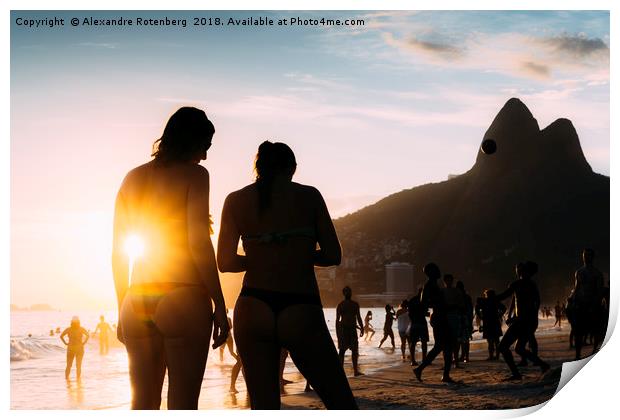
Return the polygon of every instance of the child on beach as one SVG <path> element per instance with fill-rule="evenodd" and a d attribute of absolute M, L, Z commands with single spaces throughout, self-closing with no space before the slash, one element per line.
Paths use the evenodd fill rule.
<path fill-rule="evenodd" d="M 406 351 L 407 343 L 409 340 L 409 335 L 410 321 L 407 309 L 408 301 L 404 299 L 396 313 L 398 331 L 401 342 L 401 349 L 402 357 L 403 361 L 406 361 Z"/>
<path fill-rule="evenodd" d="M 372 321 L 372 311 L 369 310 L 366 315 L 364 321 L 364 333 L 365 335 L 364 340 L 367 341 L 371 341 L 375 333 L 375 331 L 370 322 L 371 319 Z"/>

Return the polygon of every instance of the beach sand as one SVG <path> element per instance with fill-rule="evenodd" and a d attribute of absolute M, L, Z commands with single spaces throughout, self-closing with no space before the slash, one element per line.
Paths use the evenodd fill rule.
<path fill-rule="evenodd" d="M 568 346 L 568 329 L 556 333 L 537 337 L 540 357 L 551 365 L 551 369 L 542 376 L 539 368 L 531 366 L 519 368 L 523 376 L 522 381 L 502 382 L 511 373 L 503 360 L 485 361 L 488 355 L 485 343 L 479 343 L 473 346 L 470 353 L 471 361 L 458 369 L 452 369 L 451 376 L 458 384 L 445 384 L 441 382 L 443 360 L 441 353 L 423 373 L 423 383 L 418 382 L 413 375 L 409 362 L 359 377 L 349 377 L 350 384 L 360 409 L 503 409 L 529 407 L 548 401 L 554 394 L 560 379 L 562 363 L 574 359 L 574 351 Z M 314 391 L 282 396 L 282 409 L 324 409 L 323 405 Z M 592 346 L 587 346 L 584 350 L 584 355 L 589 355 Z M 520 362 L 520 357 L 515 355 L 516 362 Z"/>

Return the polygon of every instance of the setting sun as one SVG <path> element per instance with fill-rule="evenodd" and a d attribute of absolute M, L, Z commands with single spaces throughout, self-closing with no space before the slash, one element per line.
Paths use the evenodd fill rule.
<path fill-rule="evenodd" d="M 141 237 L 136 234 L 131 234 L 126 237 L 124 249 L 126 253 L 132 262 L 141 257 L 144 253 L 145 246 L 143 241 Z"/>

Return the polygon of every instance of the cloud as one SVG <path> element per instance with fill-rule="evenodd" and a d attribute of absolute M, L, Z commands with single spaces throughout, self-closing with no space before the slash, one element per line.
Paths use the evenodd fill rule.
<path fill-rule="evenodd" d="M 349 89 L 352 88 L 348 85 L 339 81 L 336 81 L 332 79 L 324 78 L 320 78 L 313 75 L 305 73 L 290 72 L 284 74 L 285 77 L 294 81 L 300 84 L 307 85 L 315 87 L 319 88 L 330 89 Z M 301 88 L 297 87 L 297 89 L 308 90 L 307 86 L 305 88 Z"/>
<path fill-rule="evenodd" d="M 594 56 L 602 56 L 602 58 L 609 55 L 609 48 L 605 42 L 599 38 L 588 38 L 585 34 L 581 34 L 576 36 L 565 35 L 543 39 L 539 41 L 555 50 L 557 53 L 564 54 L 577 59 L 587 59 Z"/>
<path fill-rule="evenodd" d="M 543 64 L 540 64 L 528 61 L 522 63 L 522 68 L 526 73 L 531 72 L 535 77 L 537 76 L 546 78 L 550 76 L 551 73 L 549 67 Z"/>
<path fill-rule="evenodd" d="M 414 49 L 416 49 L 434 54 L 450 59 L 458 58 L 462 55 L 462 51 L 458 48 L 454 46 L 444 43 L 425 41 L 419 40 L 415 38 L 412 38 L 407 41 L 410 46 Z"/>
<path fill-rule="evenodd" d="M 423 55 L 432 62 L 440 62 L 457 60 L 463 56 L 463 50 L 456 46 L 443 41 L 438 41 L 424 40 L 414 36 L 404 39 L 396 38 L 391 32 L 384 32 L 382 36 L 386 44 L 408 53 L 419 54 Z"/>
<path fill-rule="evenodd" d="M 399 52 L 401 58 L 409 59 L 412 64 L 424 64 L 460 70 L 473 70 L 498 73 L 523 78 L 538 80 L 571 77 L 592 82 L 592 84 L 603 84 L 609 81 L 609 47 L 601 38 L 588 38 L 584 33 L 576 36 L 566 35 L 551 37 L 534 37 L 512 32 L 495 34 L 483 33 L 468 33 L 457 43 L 446 42 L 447 37 L 437 33 L 430 34 L 432 40 L 422 39 L 416 36 L 399 36 L 389 32 L 382 32 L 382 38 L 386 45 Z"/>
<path fill-rule="evenodd" d="M 87 42 L 77 43 L 78 46 L 83 47 L 103 48 L 110 49 L 115 49 L 117 46 L 117 44 L 111 43 L 103 43 Z"/>

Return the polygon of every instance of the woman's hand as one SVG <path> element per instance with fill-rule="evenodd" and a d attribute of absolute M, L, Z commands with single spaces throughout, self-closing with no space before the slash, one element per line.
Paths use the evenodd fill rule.
<path fill-rule="evenodd" d="M 225 308 L 224 305 L 218 305 L 215 309 L 214 315 L 213 336 L 213 343 L 212 348 L 216 349 L 225 343 L 226 343 L 228 337 L 229 331 L 229 326 Z"/>
<path fill-rule="evenodd" d="M 118 341 L 119 341 L 124 344 L 125 344 L 124 336 L 123 333 L 120 322 L 118 322 L 117 327 L 116 333 Z M 120 315 L 118 319 L 120 320 Z"/>

